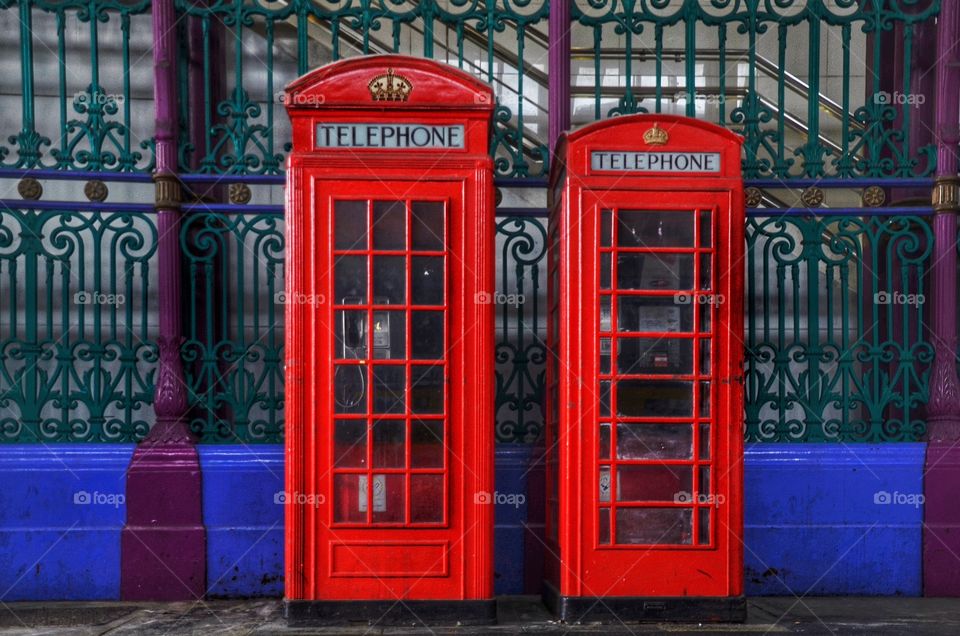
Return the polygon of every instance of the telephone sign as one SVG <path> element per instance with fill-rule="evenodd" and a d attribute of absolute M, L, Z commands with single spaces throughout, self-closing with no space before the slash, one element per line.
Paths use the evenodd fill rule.
<path fill-rule="evenodd" d="M 335 63 L 305 75 L 287 87 L 287 108 L 292 122 L 293 146 L 287 173 L 287 298 L 323 299 L 312 303 L 286 304 L 286 482 L 288 491 L 315 494 L 310 505 L 286 505 L 286 611 L 290 623 L 336 623 L 367 619 L 380 623 L 450 620 L 470 625 L 494 620 L 492 568 L 493 506 L 480 495 L 493 491 L 493 306 L 476 301 L 493 293 L 494 235 L 492 162 L 488 152 L 494 99 L 491 90 L 471 76 L 441 63 L 399 56 L 368 56 Z"/>
<path fill-rule="evenodd" d="M 741 385 L 744 209 L 740 164 L 741 138 L 721 128 L 692 119 L 670 116 L 636 115 L 596 123 L 560 138 L 551 174 L 548 279 L 547 455 L 547 549 L 545 601 L 562 620 L 743 620 L 745 616 L 742 575 L 742 389 Z"/>

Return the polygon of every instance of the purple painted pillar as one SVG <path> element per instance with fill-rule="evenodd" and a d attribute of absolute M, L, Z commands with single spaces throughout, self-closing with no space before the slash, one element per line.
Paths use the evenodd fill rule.
<path fill-rule="evenodd" d="M 555 0 L 550 7 L 548 27 L 549 52 L 548 61 L 549 68 L 548 81 L 548 145 L 552 157 L 557 139 L 564 132 L 569 129 L 571 116 L 570 89 L 571 82 L 570 73 L 570 54 L 571 50 L 569 1 Z"/>
<path fill-rule="evenodd" d="M 957 151 L 960 140 L 960 45 L 960 2 L 944 2 L 938 19 L 936 113 L 935 127 L 938 138 L 938 174 L 933 193 L 935 247 L 931 285 L 933 307 L 931 338 L 936 353 L 930 379 L 930 397 L 928 405 L 928 444 L 924 488 L 926 498 L 923 551 L 924 591 L 925 596 L 960 596 L 960 508 L 955 504 L 960 487 L 960 381 L 957 374 L 957 214 L 960 209 L 960 181 L 957 177 Z"/>
<path fill-rule="evenodd" d="M 154 0 L 152 7 L 154 40 L 156 167 L 155 171 L 158 245 L 159 360 L 156 375 L 154 402 L 156 421 L 147 437 L 136 450 L 127 473 L 127 523 L 121 536 L 121 599 L 126 600 L 146 600 L 167 601 L 201 599 L 205 592 L 205 534 L 201 513 L 201 476 L 197 452 L 186 425 L 187 395 L 180 355 L 182 337 L 180 304 L 181 288 L 179 239 L 180 189 L 176 176 L 177 160 L 176 30 L 174 0 Z"/>

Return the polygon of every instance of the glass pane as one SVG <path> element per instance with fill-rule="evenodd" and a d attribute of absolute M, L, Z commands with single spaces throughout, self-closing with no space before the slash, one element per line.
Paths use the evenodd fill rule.
<path fill-rule="evenodd" d="M 704 302 L 705 303 L 698 303 L 699 311 L 699 331 L 703 333 L 710 333 L 712 329 L 712 310 L 714 305 L 712 302 L 708 303 Z"/>
<path fill-rule="evenodd" d="M 366 232 L 367 228 L 367 201 L 347 201 L 339 200 L 334 202 L 334 212 L 335 250 L 365 250 L 367 246 Z"/>
<path fill-rule="evenodd" d="M 610 416 L 610 388 L 611 384 L 609 380 L 600 381 L 600 394 L 599 398 L 600 406 L 600 415 L 608 417 Z"/>
<path fill-rule="evenodd" d="M 609 332 L 611 329 L 611 296 L 601 296 L 600 301 L 600 332 Z"/>
<path fill-rule="evenodd" d="M 617 458 L 622 459 L 688 459 L 692 457 L 692 429 L 691 425 L 675 424 L 629 424 L 619 423 L 617 427 Z"/>
<path fill-rule="evenodd" d="M 612 220 L 612 214 L 610 209 L 603 209 L 601 213 L 600 245 L 603 247 L 611 247 Z"/>
<path fill-rule="evenodd" d="M 711 212 L 707 211 L 701 211 L 699 216 L 700 220 L 700 245 L 704 247 L 712 247 L 712 241 Z"/>
<path fill-rule="evenodd" d="M 374 269 L 373 283 L 374 287 L 374 304 L 392 304 L 401 305 L 405 303 L 406 268 L 406 260 L 404 256 L 388 256 L 378 255 L 373 257 Z"/>
<path fill-rule="evenodd" d="M 706 460 L 710 459 L 710 432 L 709 425 L 704 423 L 699 425 L 699 459 Z"/>
<path fill-rule="evenodd" d="M 444 202 L 433 202 L 413 201 L 412 206 L 412 250 L 444 250 Z"/>
<path fill-rule="evenodd" d="M 367 293 L 367 260 L 365 256 L 338 256 L 334 265 L 335 291 L 335 303 L 353 305 L 366 303 Z"/>
<path fill-rule="evenodd" d="M 689 501 L 692 489 L 692 469 L 688 466 L 656 465 L 622 465 L 618 467 L 617 501 L 659 501 L 683 503 Z"/>
<path fill-rule="evenodd" d="M 334 522 L 366 522 L 366 511 L 367 507 L 366 496 L 366 475 L 346 474 L 334 474 Z M 364 481 L 364 487 L 361 494 L 360 481 L 362 477 Z"/>
<path fill-rule="evenodd" d="M 611 443 L 610 436 L 610 423 L 601 423 L 599 431 L 599 459 L 609 459 L 610 455 L 610 447 Z"/>
<path fill-rule="evenodd" d="M 444 422 L 435 420 L 427 421 L 414 420 L 411 424 L 411 466 L 415 468 L 442 468 L 444 459 Z"/>
<path fill-rule="evenodd" d="M 378 365 L 373 368 L 374 387 L 373 413 L 403 413 L 405 406 L 405 370 L 403 366 L 390 366 Z"/>
<path fill-rule="evenodd" d="M 600 515 L 599 520 L 599 535 L 598 542 L 601 544 L 610 544 L 610 512 L 609 508 L 600 508 L 599 511 Z"/>
<path fill-rule="evenodd" d="M 605 290 L 610 289 L 611 275 L 611 254 L 605 253 L 600 255 L 600 288 Z"/>
<path fill-rule="evenodd" d="M 375 310 L 373 314 L 374 323 L 373 334 L 374 359 L 403 359 L 405 355 L 405 326 L 406 314 L 404 310 L 394 311 Z"/>
<path fill-rule="evenodd" d="M 373 248 L 380 250 L 403 250 L 406 246 L 406 204 L 402 201 L 374 201 L 373 206 Z"/>
<path fill-rule="evenodd" d="M 618 307 L 618 332 L 664 332 L 671 333 L 692 331 L 693 322 L 692 304 L 674 304 L 673 297 L 665 298 L 630 296 L 619 298 Z"/>
<path fill-rule="evenodd" d="M 411 523 L 439 523 L 443 521 L 444 498 L 443 489 L 443 475 L 428 475 L 419 474 L 411 476 Z"/>
<path fill-rule="evenodd" d="M 442 366 L 415 366 L 411 366 L 411 409 L 412 413 L 433 414 L 442 414 L 444 409 L 444 379 Z"/>
<path fill-rule="evenodd" d="M 684 508 L 619 508 L 616 513 L 617 517 L 616 542 L 622 544 L 674 544 L 687 545 L 692 543 L 692 510 Z"/>
<path fill-rule="evenodd" d="M 405 449 L 405 420 L 381 420 L 373 423 L 373 467 L 378 468 L 402 468 L 406 466 Z"/>
<path fill-rule="evenodd" d="M 406 501 L 404 475 L 397 474 L 373 475 L 373 523 L 404 523 Z"/>
<path fill-rule="evenodd" d="M 335 421 L 334 436 L 334 465 L 339 468 L 358 468 L 366 466 L 366 448 L 367 426 L 365 420 L 344 420 L 340 419 Z"/>
<path fill-rule="evenodd" d="M 610 373 L 610 359 L 612 344 L 611 338 L 600 338 L 600 374 L 606 374 Z"/>
<path fill-rule="evenodd" d="M 699 289 L 704 290 L 712 290 L 712 254 L 700 254 L 700 278 Z"/>
<path fill-rule="evenodd" d="M 700 395 L 700 417 L 710 417 L 710 407 L 711 403 L 710 394 L 710 382 L 701 382 L 699 387 Z"/>
<path fill-rule="evenodd" d="M 690 374 L 693 370 L 693 344 L 691 340 L 674 338 L 620 338 L 618 341 L 617 356 L 618 374 Z"/>
<path fill-rule="evenodd" d="M 444 311 L 412 311 L 412 359 L 442 359 L 444 352 Z"/>
<path fill-rule="evenodd" d="M 358 364 L 351 365 L 336 365 L 334 369 L 334 397 L 336 413 L 365 413 L 367 408 L 366 389 L 367 376 L 365 367 Z"/>
<path fill-rule="evenodd" d="M 444 257 L 433 257 L 415 256 L 411 258 L 412 264 L 411 293 L 413 305 L 442 305 L 444 301 Z"/>
<path fill-rule="evenodd" d="M 704 375 L 712 375 L 711 356 L 711 339 L 701 339 L 699 344 L 700 348 L 700 366 L 701 368 L 700 373 Z"/>
<path fill-rule="evenodd" d="M 710 466 L 701 466 L 700 470 L 698 486 L 701 501 L 707 501 L 707 497 L 711 494 L 710 481 Z"/>
<path fill-rule="evenodd" d="M 623 247 L 694 247 L 694 215 L 690 212 L 655 211 L 621 210 L 618 214 L 620 224 L 618 228 L 617 245 Z"/>
<path fill-rule="evenodd" d="M 351 360 L 366 359 L 366 352 L 368 343 L 365 327 L 369 313 L 365 310 L 337 310 L 335 314 L 335 356 L 340 359 L 347 359 Z"/>
<path fill-rule="evenodd" d="M 649 253 L 618 254 L 617 275 L 617 285 L 619 289 L 632 290 L 672 290 L 691 289 L 693 285 L 694 262 L 693 255 L 687 254 Z"/>
<path fill-rule="evenodd" d="M 628 417 L 690 417 L 693 413 L 693 382 L 665 382 L 645 380 L 621 380 L 616 383 L 618 415 Z"/>
<path fill-rule="evenodd" d="M 698 522 L 699 526 L 698 531 L 698 543 L 702 545 L 709 545 L 711 541 L 710 514 L 710 508 L 701 508 L 697 510 L 699 515 Z"/>
<path fill-rule="evenodd" d="M 604 502 L 609 502 L 610 500 L 611 487 L 610 474 L 610 468 L 607 466 L 602 466 L 599 471 L 599 501 Z"/>

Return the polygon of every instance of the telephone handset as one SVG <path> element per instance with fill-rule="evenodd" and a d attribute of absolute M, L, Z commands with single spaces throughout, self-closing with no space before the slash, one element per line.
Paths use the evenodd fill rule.
<path fill-rule="evenodd" d="M 348 359 L 367 359 L 368 333 L 367 328 L 368 314 L 364 311 L 344 311 L 342 315 L 342 357 Z M 383 310 L 374 310 L 373 315 L 373 346 L 375 359 L 387 359 L 391 358 L 390 349 L 391 342 L 390 321 L 390 312 Z M 342 299 L 342 304 L 349 305 L 355 305 L 362 304 L 362 298 L 354 296 L 347 296 Z M 379 305 L 390 304 L 388 299 L 379 297 L 374 299 L 375 304 Z"/>

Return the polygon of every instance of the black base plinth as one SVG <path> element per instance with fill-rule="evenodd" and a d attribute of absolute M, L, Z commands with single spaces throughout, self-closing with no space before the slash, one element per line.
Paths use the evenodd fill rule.
<path fill-rule="evenodd" d="M 496 623 L 496 601 L 491 600 L 428 600 L 380 601 L 286 600 L 284 606 L 284 614 L 289 626 L 347 625 L 351 624 L 384 626 L 465 625 L 488 625 Z"/>
<path fill-rule="evenodd" d="M 746 618 L 746 600 L 744 596 L 734 597 L 583 597 L 562 596 L 552 585 L 544 583 L 543 601 L 548 609 L 562 621 L 568 623 L 587 622 L 617 623 L 622 621 L 719 623 L 724 622 L 744 622 Z"/>

